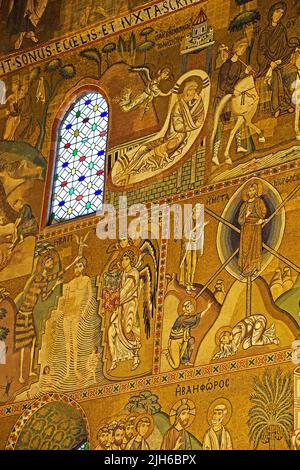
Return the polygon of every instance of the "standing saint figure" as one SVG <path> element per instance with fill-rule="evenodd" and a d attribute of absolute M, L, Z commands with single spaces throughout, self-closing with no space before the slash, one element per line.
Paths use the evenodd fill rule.
<path fill-rule="evenodd" d="M 213 303 L 208 303 L 207 308 L 200 313 L 195 314 L 196 302 L 192 299 L 187 299 L 179 307 L 180 314 L 174 323 L 169 338 L 168 349 L 163 351 L 170 365 L 173 369 L 177 369 L 181 364 L 188 365 L 194 365 L 190 362 L 195 342 L 195 338 L 190 335 L 192 329 L 197 327 L 201 319 L 210 308 Z"/>
<path fill-rule="evenodd" d="M 78 344 L 79 328 L 80 322 L 87 308 L 89 308 L 93 296 L 91 280 L 89 276 L 83 274 L 87 264 L 87 259 L 82 257 L 78 258 L 74 266 L 74 278 L 68 283 L 63 286 L 63 295 L 59 303 L 59 308 L 63 313 L 63 328 L 66 350 L 66 378 L 70 377 L 71 355 L 73 355 L 74 373 L 78 378 Z M 95 370 L 93 374 L 94 381 L 96 381 Z M 90 359 L 89 364 L 92 367 Z"/>
<path fill-rule="evenodd" d="M 148 414 L 142 414 L 136 418 L 135 423 L 135 435 L 131 439 L 126 445 L 125 450 L 150 450 L 150 446 L 146 439 L 152 434 L 154 425 L 152 416 Z"/>
<path fill-rule="evenodd" d="M 18 306 L 18 310 L 15 327 L 15 350 L 20 352 L 20 365 L 19 382 L 24 383 L 23 373 L 24 357 L 25 348 L 31 347 L 30 358 L 30 363 L 29 376 L 37 376 L 33 369 L 33 365 L 36 342 L 40 338 L 44 325 L 44 316 L 40 309 L 37 313 L 35 308 L 39 300 L 46 301 L 54 292 L 56 288 L 63 283 L 63 275 L 76 261 L 63 270 L 55 271 L 55 267 L 59 261 L 58 253 L 53 249 L 49 249 L 42 253 L 39 257 L 34 271 L 23 291 L 15 301 Z"/>
<path fill-rule="evenodd" d="M 195 290 L 194 283 L 196 268 L 199 256 L 203 256 L 204 244 L 204 227 L 209 223 L 204 221 L 204 210 L 203 206 L 198 218 L 197 214 L 197 206 L 194 206 L 192 213 L 192 227 L 187 237 L 185 233 L 182 240 L 181 249 L 180 271 L 179 278 L 179 284 L 186 287 L 187 293 L 190 293 Z"/>
<path fill-rule="evenodd" d="M 267 212 L 267 208 L 261 197 L 262 191 L 262 186 L 255 182 L 246 186 L 243 192 L 243 198 L 245 202 L 242 205 L 239 212 L 238 221 L 241 227 L 240 242 L 238 265 L 242 275 L 244 277 L 255 275 L 260 271 L 262 258 L 262 247 L 263 243 L 262 236 L 262 225 L 265 221 Z"/>
<path fill-rule="evenodd" d="M 295 111 L 291 103 L 291 94 L 287 78 L 287 71 L 293 49 L 289 44 L 287 30 L 282 21 L 287 11 L 287 6 L 285 2 L 281 1 L 274 4 L 270 9 L 268 15 L 268 25 L 260 34 L 257 51 L 257 61 L 259 65 L 259 77 L 264 77 L 271 88 L 272 92 L 271 101 L 274 117 L 278 118 L 282 112 L 287 111 L 291 113 Z"/>
<path fill-rule="evenodd" d="M 33 314 L 33 311 L 40 297 L 44 302 L 53 292 L 53 282 L 59 282 L 63 272 L 58 272 L 54 273 L 55 261 L 57 254 L 54 250 L 48 250 L 38 259 L 35 271 L 24 290 L 24 294 L 18 310 L 15 327 L 15 350 L 20 352 L 20 363 L 19 382 L 24 383 L 23 373 L 24 353 L 26 348 L 31 347 L 30 360 L 30 365 L 29 376 L 35 376 L 33 369 L 33 363 L 37 334 L 38 336 L 38 326 Z"/>
<path fill-rule="evenodd" d="M 140 333 L 138 314 L 139 285 L 140 277 L 139 271 L 135 266 L 138 261 L 138 257 L 136 253 L 135 247 L 127 247 L 121 256 L 121 282 L 119 294 L 119 304 L 112 314 L 108 331 L 108 339 L 112 362 L 110 370 L 114 370 L 119 362 L 133 360 L 131 370 L 135 370 L 140 365 L 139 350 L 141 348 Z"/>
<path fill-rule="evenodd" d="M 231 414 L 231 405 L 229 401 L 225 399 L 217 399 L 210 407 L 208 413 L 208 421 L 211 426 L 205 434 L 203 442 L 203 450 L 232 450 L 232 442 L 230 434 L 224 425 L 230 420 Z"/>
<path fill-rule="evenodd" d="M 173 407 L 170 413 L 170 422 L 171 426 L 168 430 L 164 435 L 163 440 L 161 446 L 161 450 L 192 450 L 192 443 L 191 439 L 192 435 L 186 429 L 191 426 L 195 418 L 195 414 L 196 412 L 194 403 L 190 400 L 186 399 L 180 399 Z"/>
<path fill-rule="evenodd" d="M 7 140 L 10 141 L 15 140 L 15 134 L 18 127 L 21 121 L 20 101 L 23 99 L 26 93 L 26 87 L 22 86 L 18 79 L 12 82 L 12 92 L 7 98 L 5 103 L 8 108 L 6 114 L 7 114 L 7 118 L 3 134 L 3 140 Z"/>

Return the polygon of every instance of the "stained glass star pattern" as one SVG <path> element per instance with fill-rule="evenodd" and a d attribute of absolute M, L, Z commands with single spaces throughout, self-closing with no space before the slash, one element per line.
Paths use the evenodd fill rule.
<path fill-rule="evenodd" d="M 101 209 L 103 202 L 106 150 L 109 113 L 107 103 L 100 93 L 90 92 L 82 95 L 71 106 L 66 113 L 59 127 L 53 188 L 50 215 L 50 222 L 54 223 L 66 221 L 81 216 L 93 213 Z"/>

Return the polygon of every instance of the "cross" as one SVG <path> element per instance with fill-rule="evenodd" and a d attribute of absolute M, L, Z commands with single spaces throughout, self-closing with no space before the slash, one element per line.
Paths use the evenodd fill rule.
<path fill-rule="evenodd" d="M 210 279 L 206 283 L 201 290 L 195 297 L 195 299 L 198 299 L 206 289 L 219 275 L 239 252 L 239 247 L 220 267 Z M 271 215 L 262 225 L 262 229 L 274 218 L 292 197 L 298 192 L 300 188 L 300 184 L 294 188 L 287 196 Z M 286 264 L 298 273 L 300 273 L 300 267 L 295 264 L 291 261 L 276 251 L 271 247 L 264 243 L 263 244 L 263 248 L 273 255 Z M 219 222 L 225 225 L 234 231 L 240 234 L 241 230 L 231 223 L 211 210 L 212 209 L 205 208 L 204 211 L 210 216 Z M 252 279 L 251 275 L 246 277 L 247 286 L 246 303 L 246 317 L 251 316 L 251 301 Z"/>

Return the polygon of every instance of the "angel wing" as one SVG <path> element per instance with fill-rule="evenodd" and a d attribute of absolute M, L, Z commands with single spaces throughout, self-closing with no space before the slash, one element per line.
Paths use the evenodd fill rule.
<path fill-rule="evenodd" d="M 146 86 L 151 80 L 152 82 L 152 79 L 149 67 L 145 66 L 141 67 L 131 67 L 128 69 L 130 72 L 139 73 Z"/>
<path fill-rule="evenodd" d="M 143 296 L 143 317 L 145 328 L 146 337 L 149 338 L 151 333 L 150 328 L 151 322 L 151 318 L 153 318 L 156 305 L 156 298 L 158 279 L 158 262 L 155 248 L 153 244 L 150 240 L 145 240 L 140 248 L 140 255 L 137 267 L 140 273 L 140 292 Z"/>

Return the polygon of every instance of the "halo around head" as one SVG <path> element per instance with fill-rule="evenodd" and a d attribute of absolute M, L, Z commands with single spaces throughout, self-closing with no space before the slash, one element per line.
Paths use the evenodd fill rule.
<path fill-rule="evenodd" d="M 178 91 L 179 94 L 182 94 L 185 88 L 190 87 L 196 89 L 198 92 L 199 93 L 201 92 L 203 87 L 203 83 L 200 77 L 196 76 L 190 76 L 180 84 Z"/>
<path fill-rule="evenodd" d="M 263 184 L 259 179 L 252 179 L 246 183 L 243 188 L 242 193 L 242 199 L 245 201 L 249 200 L 248 199 L 248 192 L 250 187 L 252 186 L 256 186 L 257 190 L 257 196 L 259 197 L 264 193 L 264 189 Z"/>
<path fill-rule="evenodd" d="M 215 336 L 215 342 L 218 347 L 220 346 L 221 342 L 221 338 L 223 334 L 227 332 L 231 334 L 232 332 L 232 327 L 228 325 L 229 326 L 224 326 L 220 328 L 217 332 Z"/>
<path fill-rule="evenodd" d="M 209 425 L 211 425 L 212 418 L 214 409 L 219 405 L 223 405 L 227 408 L 227 412 L 222 422 L 224 426 L 230 421 L 232 414 L 232 407 L 231 403 L 228 399 L 224 398 L 216 398 L 210 405 L 207 412 L 207 420 Z"/>
<path fill-rule="evenodd" d="M 190 301 L 193 305 L 196 311 L 197 306 L 197 302 L 195 298 L 191 297 L 187 297 L 185 296 L 180 302 L 178 306 L 177 311 L 178 315 L 182 315 L 183 311 L 183 305 L 188 301 Z"/>
<path fill-rule="evenodd" d="M 144 437 L 144 439 L 147 439 L 152 433 L 154 429 L 154 422 L 153 418 L 150 414 L 146 413 L 145 413 L 137 415 L 134 424 L 135 430 L 136 428 L 138 423 L 146 419 L 149 420 L 150 424 L 148 431 Z M 137 433 L 137 430 L 136 431 Z"/>
<path fill-rule="evenodd" d="M 175 422 L 177 417 L 183 409 L 189 409 L 189 422 L 187 426 L 188 427 L 190 427 L 194 421 L 195 420 L 196 410 L 194 402 L 188 399 L 181 399 L 175 403 L 170 412 L 169 418 L 170 420 L 170 424 L 173 426 Z"/>
<path fill-rule="evenodd" d="M 37 272 L 41 272 L 44 268 L 45 261 L 50 258 L 53 260 L 54 266 L 59 262 L 59 256 L 55 249 L 51 248 L 46 250 L 37 258 L 36 270 Z"/>
<path fill-rule="evenodd" d="M 117 260 L 117 262 L 121 262 L 121 261 L 123 257 L 126 253 L 132 253 L 131 265 L 134 266 L 137 264 L 140 256 L 140 252 L 139 248 L 133 245 L 131 245 L 126 247 L 121 250 L 119 256 Z"/>

